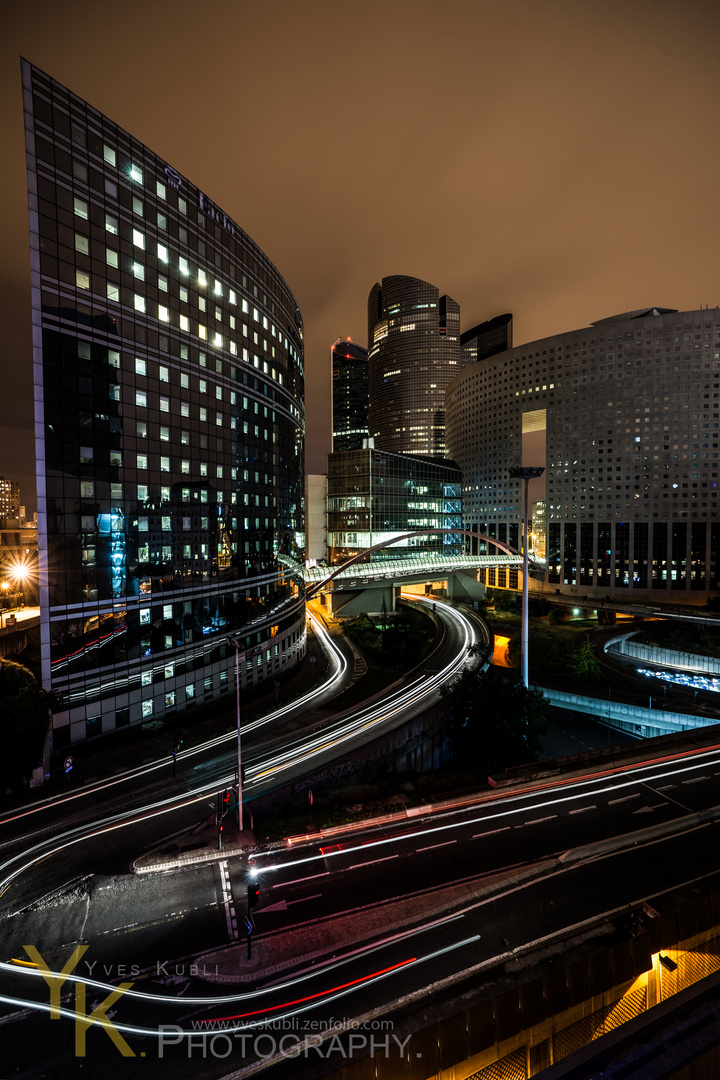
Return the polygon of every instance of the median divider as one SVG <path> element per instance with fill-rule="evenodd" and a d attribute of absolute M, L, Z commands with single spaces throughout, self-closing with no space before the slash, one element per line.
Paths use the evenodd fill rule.
<path fill-rule="evenodd" d="M 680 818 L 630 833 L 610 838 L 572 849 L 562 854 L 559 858 L 560 863 L 566 864 L 628 848 L 642 845 L 712 823 L 720 818 L 720 807 L 713 807 Z"/>

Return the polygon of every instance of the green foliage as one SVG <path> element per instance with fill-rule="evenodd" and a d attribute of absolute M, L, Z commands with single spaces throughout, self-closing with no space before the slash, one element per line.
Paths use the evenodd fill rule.
<path fill-rule="evenodd" d="M 546 714 L 546 703 L 540 691 L 527 689 L 516 679 L 502 675 L 497 669 L 492 669 L 486 674 L 465 671 L 448 692 L 452 711 L 449 732 L 454 755 L 462 758 L 468 767 L 490 771 L 537 759 L 543 738 L 550 730 L 552 722 Z"/>
<path fill-rule="evenodd" d="M 601 668 L 596 656 L 594 647 L 590 640 L 589 635 L 586 635 L 584 641 L 578 650 L 571 654 L 568 659 L 568 663 L 571 670 L 578 677 L 594 680 L 599 679 L 601 674 Z"/>
<path fill-rule="evenodd" d="M 383 621 L 380 627 L 364 613 L 344 624 L 342 629 L 358 646 L 373 663 L 395 666 L 404 666 L 417 663 L 429 650 L 435 636 L 435 625 L 424 613 L 402 607 L 395 616 Z"/>
<path fill-rule="evenodd" d="M 11 661 L 0 661 L 0 745 L 2 749 L 0 756 L 0 791 L 21 786 L 25 778 L 40 761 L 46 736 L 50 722 L 50 697 L 39 685 L 30 671 L 22 665 Z"/>
<path fill-rule="evenodd" d="M 521 598 L 519 594 L 513 591 L 502 589 L 488 589 L 486 594 L 487 600 L 494 604 L 496 611 L 510 612 L 512 613 L 520 611 L 521 603 Z"/>

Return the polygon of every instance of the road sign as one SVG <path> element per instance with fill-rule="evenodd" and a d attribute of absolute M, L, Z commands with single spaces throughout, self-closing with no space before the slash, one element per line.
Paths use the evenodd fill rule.
<path fill-rule="evenodd" d="M 64 762 L 64 768 L 67 774 L 72 768 L 73 766 L 73 756 L 68 756 Z"/>

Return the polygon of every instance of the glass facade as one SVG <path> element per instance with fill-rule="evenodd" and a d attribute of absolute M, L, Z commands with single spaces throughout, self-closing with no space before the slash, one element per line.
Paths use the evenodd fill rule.
<path fill-rule="evenodd" d="M 398 453 L 445 456 L 445 389 L 460 369 L 460 307 L 450 296 L 440 296 L 437 287 L 418 279 L 404 276 L 391 276 L 373 286 L 368 299 L 368 332 L 370 396 L 369 427 L 377 448 Z"/>
<path fill-rule="evenodd" d="M 461 529 L 461 479 L 459 471 L 453 463 L 364 449 L 328 454 L 328 558 L 331 563 L 340 563 L 366 549 L 400 534 L 424 528 Z M 395 558 L 409 549 L 431 551 L 443 554 L 461 554 L 464 548 L 459 532 L 410 538 L 372 555 L 372 559 Z"/>
<path fill-rule="evenodd" d="M 447 452 L 462 470 L 464 520 L 504 523 L 520 520 L 520 482 L 509 478 L 508 469 L 526 463 L 544 465 L 548 584 L 561 592 L 608 590 L 612 592 L 655 593 L 653 600 L 703 602 L 701 594 L 717 587 L 715 521 L 720 513 L 720 308 L 685 311 L 649 307 L 600 320 L 590 326 L 517 346 L 465 365 L 447 391 Z"/>
<path fill-rule="evenodd" d="M 513 319 L 512 314 L 508 313 L 482 323 L 460 334 L 461 363 L 463 367 L 470 364 L 483 360 L 512 348 L 513 342 Z"/>
<path fill-rule="evenodd" d="M 277 270 L 248 236 L 199 190 L 151 151 L 59 84 L 23 61 L 33 298 L 39 546 L 40 550 L 43 682 L 63 703 L 52 721 L 56 747 L 161 716 L 228 692 L 234 680 L 235 651 L 225 640 L 233 635 L 248 652 L 240 670 L 244 687 L 296 662 L 304 651 L 303 516 L 304 385 L 302 320 L 295 299 Z"/>
<path fill-rule="evenodd" d="M 362 448 L 364 440 L 368 440 L 368 406 L 369 400 L 368 377 L 368 350 L 350 340 L 340 338 L 333 344 L 331 351 L 332 388 L 332 447 L 334 452 Z"/>

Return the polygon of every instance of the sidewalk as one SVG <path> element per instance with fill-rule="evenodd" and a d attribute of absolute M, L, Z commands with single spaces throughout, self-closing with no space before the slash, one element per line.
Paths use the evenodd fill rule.
<path fill-rule="evenodd" d="M 251 943 L 251 960 L 247 958 L 247 939 L 224 949 L 200 955 L 196 960 L 201 976 L 205 981 L 222 984 L 256 983 L 302 964 L 305 968 L 317 961 L 334 958 L 339 952 L 346 956 L 361 951 L 371 943 L 402 939 L 403 933 L 420 924 L 426 930 L 436 921 L 441 921 L 454 911 L 502 889 L 556 868 L 557 860 L 552 859 L 518 870 L 473 878 L 452 886 L 440 887 L 415 896 L 388 901 L 312 921 L 291 929 L 262 934 L 263 906 L 252 912 L 257 929 Z"/>

